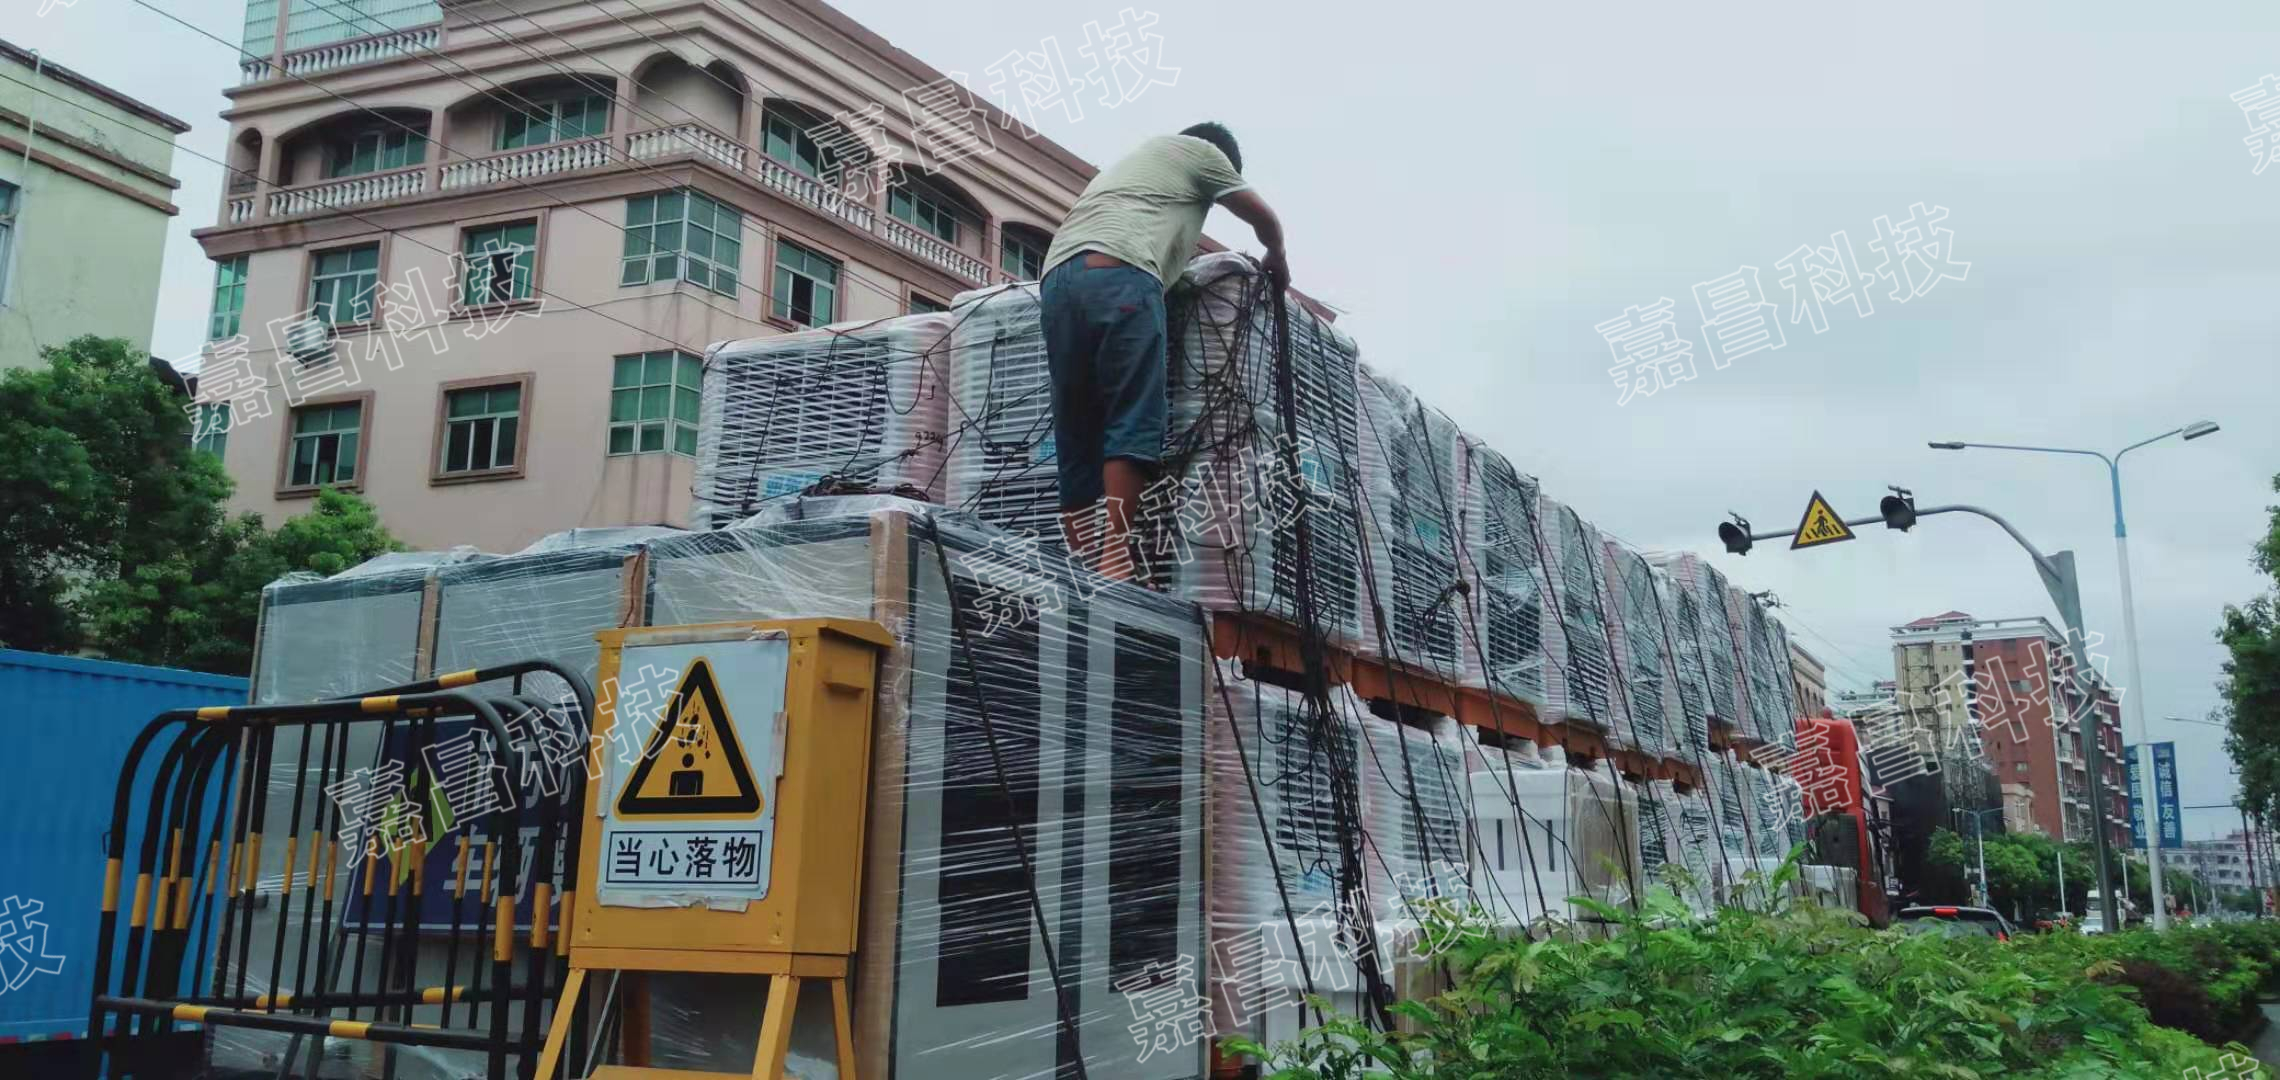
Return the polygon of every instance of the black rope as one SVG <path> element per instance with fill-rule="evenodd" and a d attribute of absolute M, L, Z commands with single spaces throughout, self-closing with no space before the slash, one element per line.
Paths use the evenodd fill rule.
<path fill-rule="evenodd" d="M 966 667 L 973 693 L 973 700 L 991 759 L 997 788 L 1005 804 L 1007 835 L 1019 859 L 1026 890 L 1053 989 L 1059 1021 L 1072 1052 L 1072 1063 L 1080 1080 L 1086 1077 L 1080 1037 L 1068 999 L 1038 888 L 1028 838 L 1019 820 L 1018 806 L 988 707 L 983 679 L 965 622 L 938 523 L 931 513 L 924 518 L 943 582 L 952 631 Z"/>

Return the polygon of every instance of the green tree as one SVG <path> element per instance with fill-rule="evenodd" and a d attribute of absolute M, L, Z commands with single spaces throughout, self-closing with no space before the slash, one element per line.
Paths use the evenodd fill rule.
<path fill-rule="evenodd" d="M 264 532 L 259 515 L 245 514 L 215 528 L 203 546 L 152 562 L 90 588 L 84 607 L 91 643 L 117 659 L 233 674 L 249 672 L 263 587 L 290 572 L 337 573 L 381 553 L 402 550 L 368 502 L 352 494 L 327 489 L 320 492 L 309 511 L 287 519 L 275 532 Z"/>
<path fill-rule="evenodd" d="M 2219 686 L 2223 698 L 2213 714 L 2228 725 L 2227 749 L 2239 767 L 2242 803 L 2251 813 L 2270 819 L 2280 807 L 2280 591 L 2269 591 L 2240 605 L 2225 606 L 2215 635 L 2228 652 Z M 2268 531 L 2252 548 L 2250 564 L 2280 587 L 2280 506 L 2269 507 Z M 2280 493 L 2280 476 L 2274 477 L 2273 489 Z"/>
<path fill-rule="evenodd" d="M 0 377 L 0 644 L 30 650 L 69 651 L 84 642 L 84 626 L 73 604 L 91 583 L 200 547 L 222 521 L 221 505 L 232 486 L 219 461 L 191 449 L 185 403 L 149 368 L 149 358 L 126 341 L 88 336 L 41 350 L 47 366 L 13 370 Z"/>
<path fill-rule="evenodd" d="M 222 506 L 234 487 L 215 456 L 192 449 L 185 401 L 150 369 L 148 357 L 123 340 L 83 337 L 43 352 L 46 367 L 10 371 L 0 379 L 0 645 L 56 653 L 91 648 L 111 658 L 233 674 L 248 672 L 262 587 L 290 571 L 336 573 L 381 552 L 400 549 L 369 504 L 354 495 L 324 490 L 308 510 L 269 533 L 258 514 L 227 515 Z"/>

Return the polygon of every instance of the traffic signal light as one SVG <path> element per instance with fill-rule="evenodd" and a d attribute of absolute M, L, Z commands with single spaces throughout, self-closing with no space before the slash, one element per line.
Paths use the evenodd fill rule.
<path fill-rule="evenodd" d="M 1719 524 L 1718 533 L 1727 553 L 1745 556 L 1750 551 L 1753 544 L 1749 522 L 1738 514 L 1732 514 L 1733 521 Z"/>
<path fill-rule="evenodd" d="M 1883 498 L 1879 503 L 1880 513 L 1889 529 L 1907 531 L 1918 521 L 1912 493 L 1908 489 L 1893 486 L 1889 488 L 1894 493 Z"/>

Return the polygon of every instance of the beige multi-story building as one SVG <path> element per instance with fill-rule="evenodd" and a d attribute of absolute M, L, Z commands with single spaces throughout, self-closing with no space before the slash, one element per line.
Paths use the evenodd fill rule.
<path fill-rule="evenodd" d="M 167 228 L 174 214 L 173 141 L 189 125 L 47 57 L 0 40 L 0 369 L 38 363 L 41 350 L 86 334 L 125 339 L 141 350 L 150 344 Z"/>
<path fill-rule="evenodd" d="M 1901 712 L 1943 747 L 1942 768 L 1971 770 L 1974 782 L 1990 781 L 1999 787 L 2006 829 L 2070 840 L 2088 840 L 2097 815 L 2091 802 L 2081 723 L 2075 719 L 2083 693 L 2065 674 L 2067 638 L 2043 618 L 1980 619 L 1953 610 L 1893 628 L 1896 674 L 1895 698 Z M 2092 670 L 2097 726 L 2103 749 L 2104 825 L 2117 848 L 2129 844 L 2127 788 L 2123 781 L 2118 699 L 2096 670 Z M 1974 806 L 1968 783 L 1955 788 L 1954 806 Z M 1954 748 L 1971 746 L 1975 740 L 1979 754 L 1957 754 Z"/>
<path fill-rule="evenodd" d="M 1819 716 L 1829 707 L 1825 665 L 1791 637 L 1789 641 L 1792 680 L 1800 716 L 1811 717 Z"/>
<path fill-rule="evenodd" d="M 575 526 L 686 523 L 690 502 L 701 355 L 709 343 L 941 307 L 962 290 L 1036 277 L 1051 234 L 1094 168 L 818 0 L 398 2 L 311 5 L 301 0 L 249 0 L 244 83 L 228 92 L 232 174 L 215 225 L 196 234 L 216 266 L 215 299 L 200 387 L 205 429 L 238 483 L 236 505 L 275 517 L 293 514 L 324 484 L 361 491 L 408 544 L 513 550 L 548 532 Z"/>

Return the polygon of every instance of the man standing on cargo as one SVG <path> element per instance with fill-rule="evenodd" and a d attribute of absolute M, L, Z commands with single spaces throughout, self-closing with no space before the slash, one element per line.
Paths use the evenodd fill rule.
<path fill-rule="evenodd" d="M 1130 514 L 1160 458 L 1166 432 L 1167 332 L 1164 296 L 1194 254 L 1211 205 L 1222 205 L 1251 226 L 1267 251 L 1261 265 L 1277 290 L 1288 285 L 1281 227 L 1273 210 L 1243 181 L 1238 143 L 1223 125 L 1202 122 L 1176 135 L 1154 137 L 1095 177 L 1080 196 L 1051 243 L 1041 288 L 1042 320 L 1051 372 L 1060 508 L 1065 538 L 1073 554 L 1094 550 L 1092 506 L 1107 499 L 1096 570 L 1117 580 L 1133 577 Z"/>

